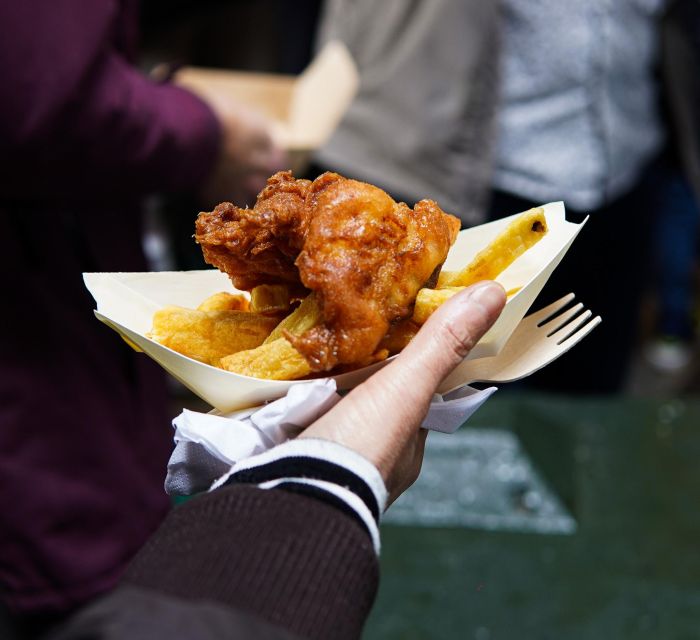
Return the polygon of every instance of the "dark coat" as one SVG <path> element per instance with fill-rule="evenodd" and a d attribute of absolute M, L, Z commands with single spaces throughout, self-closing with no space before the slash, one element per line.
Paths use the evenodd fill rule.
<path fill-rule="evenodd" d="M 93 317 L 94 305 L 82 282 L 81 272 L 145 270 L 141 246 L 141 200 L 148 192 L 195 188 L 209 171 L 219 148 L 219 128 L 211 111 L 195 97 L 179 88 L 152 83 L 132 66 L 137 20 L 135 2 L 108 0 L 24 0 L 0 4 L 0 76 L 3 85 L 0 103 L 0 268 L 3 274 L 0 351 L 0 594 L 5 605 L 15 612 L 67 610 L 114 586 L 126 563 L 163 518 L 169 505 L 161 484 L 173 437 L 166 409 L 164 379 L 154 364 L 136 353 Z"/>
<path fill-rule="evenodd" d="M 366 530 L 343 510 L 315 498 L 282 489 L 267 490 L 248 485 L 233 485 L 196 498 L 171 512 L 167 519 L 136 557 L 119 588 L 76 615 L 49 640 L 76 640 L 86 638 L 97 640 L 236 640 L 291 640 L 297 638 L 348 640 L 359 638 L 377 592 L 379 572 L 378 559 Z"/>
<path fill-rule="evenodd" d="M 700 0 L 673 0 L 662 22 L 662 73 L 666 98 L 670 113 L 674 146 L 678 151 L 686 177 L 694 190 L 696 200 L 700 203 L 700 80 L 698 73 L 700 58 Z"/>

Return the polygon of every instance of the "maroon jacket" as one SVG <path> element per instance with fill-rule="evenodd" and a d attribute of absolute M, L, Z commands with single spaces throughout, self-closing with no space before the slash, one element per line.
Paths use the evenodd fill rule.
<path fill-rule="evenodd" d="M 218 152 L 219 130 L 213 114 L 202 102 L 180 88 L 152 83 L 133 67 L 137 3 L 126 0 L 26 0 L 0 3 L 0 230 L 0 271 L 3 275 L 0 335 L 0 597 L 16 613 L 70 609 L 114 585 L 129 560 L 162 519 L 169 505 L 161 485 L 172 441 L 163 378 L 152 362 L 134 352 L 92 316 L 93 302 L 82 283 L 82 271 L 144 270 L 145 266 L 140 246 L 140 200 L 151 191 L 187 190 L 197 186 L 208 173 Z"/>

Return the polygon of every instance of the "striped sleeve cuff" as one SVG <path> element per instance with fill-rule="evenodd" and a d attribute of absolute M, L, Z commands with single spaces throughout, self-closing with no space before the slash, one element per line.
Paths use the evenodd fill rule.
<path fill-rule="evenodd" d="M 387 504 L 387 491 L 379 471 L 366 458 L 339 444 L 322 439 L 302 438 L 288 441 L 260 454 L 238 462 L 212 486 L 212 490 L 224 486 L 234 484 L 253 484 L 263 489 L 285 490 L 313 497 L 341 510 L 361 524 L 372 540 L 376 553 L 380 548 L 378 522 Z"/>

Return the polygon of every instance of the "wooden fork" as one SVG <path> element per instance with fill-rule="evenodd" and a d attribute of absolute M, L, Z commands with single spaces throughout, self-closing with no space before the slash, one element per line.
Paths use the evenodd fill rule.
<path fill-rule="evenodd" d="M 592 312 L 584 309 L 582 302 L 567 308 L 576 296 L 573 292 L 544 308 L 525 317 L 519 324 L 505 345 L 496 356 L 463 362 L 453 373 L 444 380 L 438 392 L 444 394 L 465 384 L 476 382 L 509 382 L 521 379 L 535 372 L 558 358 L 580 341 L 601 322 L 600 316 L 592 317 Z"/>

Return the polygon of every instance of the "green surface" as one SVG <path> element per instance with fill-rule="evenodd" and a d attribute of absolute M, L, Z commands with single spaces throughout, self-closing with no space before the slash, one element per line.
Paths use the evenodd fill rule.
<path fill-rule="evenodd" d="M 470 427 L 509 427 L 516 433 L 536 466 L 578 521 L 577 533 L 564 536 L 472 530 L 395 526 L 383 526 L 382 577 L 378 599 L 363 638 L 370 639 L 414 638 L 535 639 L 700 639 L 700 400 L 649 401 L 628 399 L 582 400 L 504 394 L 491 400 L 470 420 Z"/>

